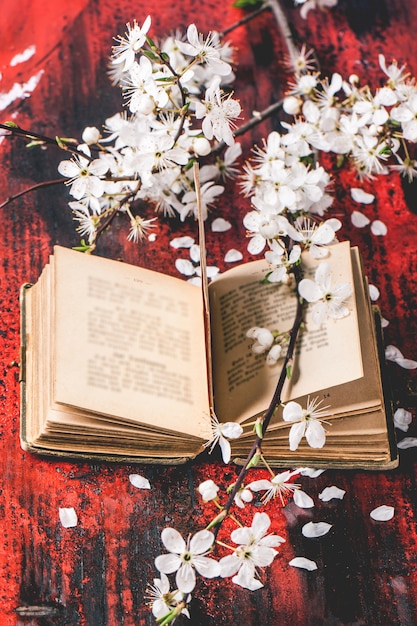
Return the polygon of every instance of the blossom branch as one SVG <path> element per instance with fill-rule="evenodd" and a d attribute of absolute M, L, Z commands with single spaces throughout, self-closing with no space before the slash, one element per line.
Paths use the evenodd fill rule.
<path fill-rule="evenodd" d="M 281 395 L 285 381 L 288 376 L 288 371 L 293 360 L 297 338 L 303 321 L 304 302 L 302 298 L 298 297 L 296 311 L 292 328 L 289 333 L 289 342 L 287 351 L 276 387 L 272 398 L 268 407 L 260 421 L 261 423 L 261 433 L 256 435 L 254 442 L 235 483 L 231 491 L 227 501 L 223 508 L 223 516 L 213 530 L 214 535 L 217 536 L 223 520 L 228 514 L 234 502 L 237 493 L 242 485 L 248 470 L 256 457 L 262 458 L 262 442 L 277 407 L 281 402 Z M 301 265 L 296 265 L 294 268 L 295 281 L 297 286 L 301 282 L 302 276 Z"/>

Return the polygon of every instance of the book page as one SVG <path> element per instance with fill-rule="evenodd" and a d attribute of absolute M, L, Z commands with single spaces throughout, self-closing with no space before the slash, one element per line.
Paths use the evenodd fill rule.
<path fill-rule="evenodd" d="M 251 342 L 246 337 L 247 330 L 253 326 L 263 326 L 283 332 L 291 330 L 296 308 L 296 294 L 293 288 L 281 283 L 261 284 L 269 268 L 265 260 L 261 260 L 239 266 L 224 274 L 210 284 L 210 303 L 212 315 L 213 337 L 213 364 L 216 413 L 221 421 L 235 420 L 244 421 L 265 410 L 273 395 L 282 365 L 282 360 L 272 367 L 266 364 L 265 354 L 255 355 L 251 350 Z M 354 293 L 349 300 L 350 315 L 340 320 L 331 319 L 321 327 L 314 326 L 311 320 L 311 313 L 307 309 L 306 328 L 302 333 L 297 346 L 291 382 L 284 387 L 282 399 L 286 401 L 361 378 L 363 371 L 355 297 Z M 349 244 L 347 242 L 329 247 L 329 256 L 325 259 L 331 266 L 333 282 L 349 282 L 353 286 L 353 279 Z M 305 253 L 303 259 L 307 269 L 306 276 L 313 274 L 318 262 Z"/>
<path fill-rule="evenodd" d="M 55 363 L 54 402 L 75 406 L 84 410 L 197 436 L 206 439 L 210 432 L 202 297 L 199 289 L 179 279 L 141 268 L 57 247 L 54 251 L 56 306 L 55 325 Z"/>

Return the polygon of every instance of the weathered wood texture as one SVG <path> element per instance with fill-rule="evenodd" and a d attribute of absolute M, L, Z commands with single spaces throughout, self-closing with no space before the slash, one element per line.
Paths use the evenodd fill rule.
<path fill-rule="evenodd" d="M 162 527 L 172 524 L 181 531 L 201 527 L 207 514 L 195 494 L 196 485 L 208 475 L 222 484 L 235 473 L 208 461 L 170 468 L 45 461 L 22 451 L 19 445 L 19 390 L 17 362 L 19 358 L 19 288 L 22 282 L 36 280 L 54 244 L 76 245 L 66 189 L 56 187 L 23 197 L 1 210 L 0 439 L 1 450 L 0 617 L 1 625 L 129 626 L 151 624 L 151 616 L 142 599 L 148 582 L 156 574 L 152 560 L 161 550 L 159 538 Z M 277 502 L 268 508 L 276 531 L 288 540 L 264 578 L 265 587 L 254 594 L 217 580 L 198 585 L 190 624 L 197 625 L 368 625 L 414 625 L 417 618 L 417 527 L 415 451 L 405 451 L 399 469 L 388 473 L 329 472 L 314 480 L 301 481 L 318 503 L 315 509 L 301 510 L 290 503 L 282 510 Z M 109 86 L 105 68 L 113 36 L 124 31 L 124 23 L 153 14 L 153 35 L 160 36 L 194 21 L 200 30 L 224 29 L 242 14 L 219 0 L 206 2 L 161 0 L 153 7 L 141 2 L 98 0 L 5 0 L 0 25 L 1 121 L 13 118 L 21 125 L 51 135 L 79 136 L 85 125 L 99 125 L 120 107 L 120 93 Z M 370 278 L 381 290 L 380 307 L 391 323 L 385 337 L 411 358 L 416 358 L 417 258 L 417 196 L 414 188 L 405 196 L 400 179 L 395 175 L 362 186 L 376 195 L 376 202 L 367 209 L 368 216 L 386 221 L 389 231 L 384 239 L 348 226 L 353 207 L 348 187 L 359 185 L 352 171 L 341 173 L 342 184 L 335 183 L 335 212 L 346 220 L 344 233 L 360 246 Z M 285 4 L 292 19 L 296 38 L 315 47 L 324 72 L 340 71 L 345 77 L 354 72 L 377 87 L 382 76 L 378 66 L 378 53 L 409 63 L 410 72 L 417 75 L 417 4 L 400 0 L 346 0 L 331 12 L 312 12 L 304 22 L 288 0 Z M 234 32 L 230 38 L 239 49 L 236 90 L 246 113 L 263 108 L 281 96 L 285 85 L 285 47 L 270 16 L 265 14 L 259 20 Z M 19 140 L 4 140 L 0 146 L 0 200 L 40 180 L 57 178 L 56 166 L 62 156 L 55 150 L 27 152 Z M 167 243 L 176 231 L 196 233 L 193 223 L 184 227 L 161 220 L 156 243 L 138 247 L 128 243 L 118 224 L 103 239 L 98 253 L 175 274 L 175 253 Z M 244 251 L 242 218 L 249 202 L 229 192 L 218 210 L 233 223 L 233 232 L 216 239 L 208 232 L 208 252 L 222 268 L 223 253 L 233 245 Z M 16 83 L 23 84 L 42 69 L 44 74 L 30 98 L 14 100 L 6 107 L 6 96 Z M 319 540 L 303 539 L 299 529 L 307 520 L 326 520 L 334 525 L 331 533 Z M 343 502 L 321 503 L 315 495 L 331 483 L 347 490 Z M 386 524 L 371 521 L 368 512 L 381 503 L 395 506 L 395 518 Z M 80 519 L 77 528 L 64 529 L 58 521 L 58 507 L 75 507 Z M 287 566 L 290 559 L 299 554 L 315 559 L 320 569 L 310 573 Z M 144 473 L 152 483 L 152 491 L 137 490 L 128 482 L 129 473 Z M 37 52 L 28 62 L 11 67 L 10 58 L 35 43 Z M 252 132 L 252 141 L 278 124 L 277 117 Z M 391 368 L 393 379 L 400 379 L 395 368 Z M 250 520 L 250 513 L 242 513 L 243 522 Z"/>

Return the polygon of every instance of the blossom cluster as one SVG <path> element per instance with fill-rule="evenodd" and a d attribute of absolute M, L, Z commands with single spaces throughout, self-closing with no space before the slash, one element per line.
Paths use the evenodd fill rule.
<path fill-rule="evenodd" d="M 142 26 L 127 24 L 127 32 L 118 38 L 111 57 L 110 73 L 113 81 L 121 87 L 127 110 L 106 119 L 103 132 L 92 126 L 84 130 L 77 154 L 60 163 L 58 170 L 65 177 L 72 199 L 70 206 L 79 225 L 78 232 L 92 245 L 103 222 L 116 211 L 127 213 L 131 224 L 128 239 L 139 241 L 154 224 L 135 213 L 135 207 L 142 202 L 153 204 L 158 212 L 184 220 L 188 215 L 197 215 L 197 196 L 191 166 L 195 160 L 210 153 L 215 142 L 224 142 L 229 148 L 223 159 L 219 158 L 213 164 L 200 168 L 202 217 L 207 218 L 207 209 L 224 190 L 220 178 L 234 173 L 233 163 L 240 154 L 240 145 L 235 143 L 232 131 L 233 120 L 239 117 L 241 104 L 222 88 L 233 83 L 234 77 L 231 62 L 231 48 L 226 44 L 221 44 L 217 33 L 211 33 L 205 38 L 199 34 L 194 24 L 189 25 L 186 36 L 167 37 L 157 46 L 148 36 L 152 19 L 148 16 Z"/>

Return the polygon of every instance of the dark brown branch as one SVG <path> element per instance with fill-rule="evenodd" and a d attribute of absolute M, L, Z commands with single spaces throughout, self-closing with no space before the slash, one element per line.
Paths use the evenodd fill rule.
<path fill-rule="evenodd" d="M 58 179 L 56 180 L 40 182 L 30 187 L 26 188 L 20 192 L 7 198 L 4 202 L 0 204 L 0 209 L 6 206 L 13 201 L 18 198 L 26 194 L 39 189 L 54 185 L 61 184 L 65 182 L 63 179 Z"/>

